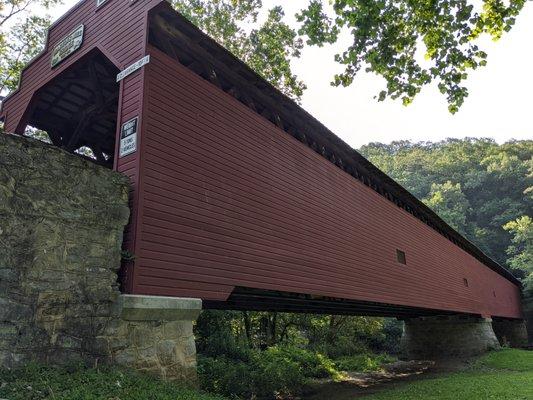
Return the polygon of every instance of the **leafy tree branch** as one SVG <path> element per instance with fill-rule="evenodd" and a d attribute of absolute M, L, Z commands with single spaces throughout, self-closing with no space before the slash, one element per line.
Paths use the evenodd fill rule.
<path fill-rule="evenodd" d="M 320 46 L 338 41 L 340 32 L 347 31 L 351 36 L 351 44 L 341 53 L 336 56 L 336 61 L 345 67 L 344 71 L 334 77 L 333 86 L 350 86 L 361 69 L 377 74 L 385 79 L 387 87 L 376 96 L 381 102 L 387 98 L 400 99 L 404 105 L 410 104 L 423 87 L 434 82 L 447 99 L 450 113 L 457 112 L 469 94 L 464 82 L 468 77 L 469 72 L 487 64 L 487 54 L 478 46 L 477 41 L 482 34 L 489 34 L 495 41 L 512 28 L 527 0 L 483 0 L 481 9 L 476 11 L 473 0 L 331 0 L 334 16 L 330 16 L 324 10 L 324 2 L 320 0 L 311 0 L 307 8 L 296 16 L 301 25 L 299 33 L 307 36 L 307 44 Z M 419 57 L 422 51 L 426 57 Z"/>
<path fill-rule="evenodd" d="M 300 51 L 303 46 L 303 42 L 298 36 L 297 31 L 283 21 L 284 13 L 282 7 L 275 7 L 268 11 L 266 20 L 259 25 L 258 20 L 259 13 L 263 5 L 261 0 L 175 0 L 171 3 L 177 10 L 214 39 L 246 63 L 265 79 L 289 96 L 297 100 L 301 98 L 306 86 L 291 70 L 291 58 L 300 56 Z"/>
<path fill-rule="evenodd" d="M 61 2 L 58 0 L 0 0 L 0 95 L 4 95 L 9 91 L 14 90 L 17 86 L 21 70 L 43 47 L 47 29 L 50 24 L 50 18 L 47 16 L 40 16 L 31 11 L 38 6 L 46 8 Z"/>

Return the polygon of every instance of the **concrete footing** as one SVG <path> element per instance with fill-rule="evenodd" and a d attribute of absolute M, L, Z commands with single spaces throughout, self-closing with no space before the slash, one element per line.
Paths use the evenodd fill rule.
<path fill-rule="evenodd" d="M 108 344 L 108 352 L 112 363 L 128 367 L 160 377 L 166 380 L 179 381 L 182 385 L 197 386 L 196 355 L 195 339 L 193 333 L 193 324 L 201 313 L 202 303 L 199 299 L 127 295 L 121 295 L 117 304 L 120 309 L 120 318 L 115 329 L 108 331 L 106 337 L 100 338 Z"/>
<path fill-rule="evenodd" d="M 492 325 L 493 325 L 493 329 L 501 345 L 519 348 L 527 346 L 528 342 L 528 334 L 525 321 L 523 320 L 516 320 L 494 319 Z"/>
<path fill-rule="evenodd" d="M 463 358 L 478 355 L 493 349 L 499 349 L 500 345 L 492 327 L 492 319 L 460 316 L 448 316 L 444 317 L 423 317 L 404 320 L 404 329 L 401 341 L 401 357 L 405 359 L 426 359 Z"/>

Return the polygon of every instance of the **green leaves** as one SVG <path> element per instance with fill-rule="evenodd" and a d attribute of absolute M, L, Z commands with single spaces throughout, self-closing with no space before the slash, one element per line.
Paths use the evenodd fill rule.
<path fill-rule="evenodd" d="M 511 268 L 518 272 L 522 273 L 526 282 L 526 288 L 533 296 L 533 219 L 529 216 L 525 215 L 507 223 L 504 227 L 504 229 L 510 232 L 513 236 L 511 243 L 507 249 L 507 253 L 510 257 L 508 261 Z"/>
<path fill-rule="evenodd" d="M 487 54 L 480 50 L 474 41 L 482 34 L 488 34 L 498 40 L 504 32 L 511 30 L 526 0 L 483 0 L 483 10 L 478 11 L 466 0 L 424 0 L 420 1 L 402 0 L 332 0 L 335 16 L 334 20 L 326 14 L 320 1 L 312 0 L 307 8 L 296 16 L 301 25 L 299 33 L 308 37 L 307 44 L 319 46 L 337 41 L 341 30 L 349 31 L 352 37 L 352 43 L 343 53 L 336 55 L 336 61 L 345 66 L 344 72 L 334 77 L 333 85 L 350 86 L 362 67 L 385 78 L 386 88 L 377 95 L 379 102 L 389 98 L 400 99 L 404 105 L 410 104 L 423 87 L 434 81 L 447 99 L 450 113 L 457 112 L 468 95 L 468 91 L 464 83 L 470 71 L 486 65 Z M 421 57 L 422 51 L 426 57 Z"/>
<path fill-rule="evenodd" d="M 333 20 L 324 12 L 322 3 L 317 0 L 312 0 L 307 9 L 302 10 L 301 13 L 296 14 L 297 21 L 302 24 L 302 28 L 297 32 L 301 35 L 307 35 L 308 37 L 307 44 L 321 46 L 325 43 L 333 43 L 337 40 L 339 32 L 339 28 L 335 26 Z"/>
<path fill-rule="evenodd" d="M 284 13 L 282 7 L 275 7 L 269 11 L 266 19 L 261 25 L 257 26 L 258 15 L 262 5 L 261 0 L 174 0 L 172 5 L 192 22 L 212 37 L 235 55 L 244 61 L 260 75 L 283 92 L 296 100 L 300 99 L 306 87 L 292 72 L 290 62 L 292 57 L 299 57 L 304 43 L 298 36 L 295 30 L 283 21 Z M 246 24 L 253 25 L 252 29 L 245 29 Z"/>
<path fill-rule="evenodd" d="M 399 100 L 405 105 L 409 105 L 424 86 L 434 83 L 447 100 L 449 110 L 452 114 L 458 111 L 469 94 L 465 83 L 471 71 L 487 65 L 487 54 L 475 43 L 484 33 L 496 40 L 512 28 L 526 0 L 482 0 L 482 7 L 474 7 L 477 3 L 472 0 L 330 0 L 333 12 L 324 10 L 325 0 L 311 0 L 306 8 L 295 16 L 300 26 L 297 31 L 283 21 L 284 13 L 280 6 L 269 11 L 267 19 L 257 27 L 259 13 L 263 5 L 261 0 L 172 0 L 174 7 L 284 93 L 299 101 L 306 87 L 291 70 L 291 57 L 299 57 L 303 42 L 299 35 L 306 36 L 306 44 L 320 46 L 337 42 L 342 31 L 351 34 L 352 42 L 334 59 L 344 66 L 344 71 L 334 76 L 332 84 L 336 86 L 350 86 L 362 68 L 385 78 L 385 87 L 375 97 L 380 101 L 390 98 Z M 40 17 L 31 18 L 8 33 L 7 22 L 33 5 L 51 6 L 59 0 L 0 0 L 0 91 L 13 90 L 22 67 L 40 48 L 45 36 L 43 31 L 50 21 Z"/>
<path fill-rule="evenodd" d="M 10 30 L 6 38 L 6 43 L 3 49 L 5 55 L 0 60 L 0 93 L 16 89 L 21 71 L 28 62 L 40 52 L 44 44 L 44 40 L 50 21 L 48 17 L 31 16 L 15 24 Z"/>
<path fill-rule="evenodd" d="M 17 86 L 21 70 L 33 57 L 39 53 L 44 45 L 44 41 L 46 37 L 46 31 L 50 23 L 49 17 L 45 16 L 30 15 L 31 8 L 37 6 L 42 6 L 47 8 L 62 1 L 59 0 L 0 0 L 0 94 L 4 95 L 9 91 L 14 90 Z"/>
<path fill-rule="evenodd" d="M 460 183 L 455 184 L 450 181 L 447 181 L 441 184 L 433 183 L 428 197 L 423 201 L 438 214 L 451 226 L 462 234 L 466 234 L 466 217 L 470 210 L 470 205 L 466 197 L 462 191 Z"/>
<path fill-rule="evenodd" d="M 244 59 L 248 64 L 251 67 L 268 81 L 278 88 L 288 96 L 300 99 L 306 87 L 292 72 L 290 63 L 291 57 L 299 57 L 303 44 L 302 40 L 298 38 L 296 32 L 285 23 L 283 21 L 284 13 L 281 7 L 275 7 L 269 11 L 267 21 L 258 29 L 252 30 L 249 36 L 249 40 L 251 45 L 250 51 L 244 54 Z"/>

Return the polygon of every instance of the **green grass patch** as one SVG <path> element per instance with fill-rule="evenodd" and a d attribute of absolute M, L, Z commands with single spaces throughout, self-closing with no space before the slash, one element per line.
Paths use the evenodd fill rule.
<path fill-rule="evenodd" d="M 474 368 L 479 369 L 491 369 L 524 372 L 528 371 L 533 372 L 533 351 L 527 351 L 515 349 L 507 349 L 501 351 L 493 352 L 482 358 L 477 361 Z"/>
<path fill-rule="evenodd" d="M 16 370 L 0 369 L 0 399 L 17 400 L 109 400 L 144 400 L 148 399 L 159 400 L 223 400 L 222 397 L 204 394 L 197 391 L 181 388 L 171 383 L 167 383 L 153 377 L 115 368 L 107 368 L 91 369 L 82 367 L 60 368 L 31 365 L 25 368 Z"/>
<path fill-rule="evenodd" d="M 521 350 L 503 350 L 492 353 L 478 360 L 472 367 L 465 371 L 450 374 L 439 378 L 422 380 L 412 383 L 374 395 L 364 398 L 370 400 L 412 400 L 416 399 L 435 400 L 533 400 L 533 353 Z"/>

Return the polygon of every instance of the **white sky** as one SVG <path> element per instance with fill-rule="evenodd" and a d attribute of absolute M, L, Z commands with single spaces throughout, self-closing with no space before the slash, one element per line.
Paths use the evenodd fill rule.
<path fill-rule="evenodd" d="M 425 88 L 410 106 L 404 108 L 399 101 L 378 102 L 373 98 L 384 86 L 383 80 L 375 75 L 364 73 L 358 76 L 354 84 L 347 88 L 331 87 L 330 83 L 334 74 L 343 69 L 333 61 L 334 54 L 343 50 L 342 46 L 331 46 L 326 48 L 306 47 L 301 58 L 294 61 L 293 70 L 309 86 L 302 99 L 303 107 L 352 146 L 357 148 L 369 142 L 390 142 L 394 140 L 435 141 L 450 137 L 491 137 L 501 143 L 513 139 L 533 139 L 533 102 L 530 97 L 533 93 L 533 0 L 526 5 L 513 30 L 497 42 L 485 41 L 482 46 L 488 54 L 488 66 L 471 73 L 467 83 L 470 94 L 460 111 L 454 115 L 449 114 L 445 98 L 434 86 Z M 294 21 L 293 15 L 307 4 L 309 0 L 263 0 L 264 5 L 269 8 L 278 4 L 283 5 L 289 22 Z M 55 8 L 51 13 L 54 18 L 59 17 L 78 0 L 65 0 L 63 5 Z"/>

